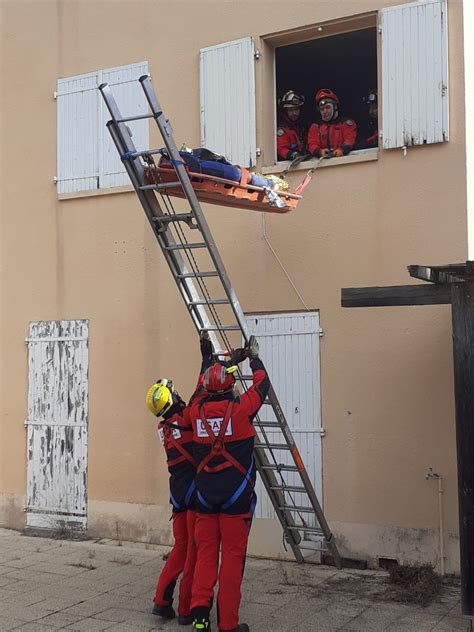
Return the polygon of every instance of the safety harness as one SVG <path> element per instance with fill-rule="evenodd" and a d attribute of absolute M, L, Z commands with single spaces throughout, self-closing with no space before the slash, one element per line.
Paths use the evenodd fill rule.
<path fill-rule="evenodd" d="M 253 456 L 248 470 L 226 450 L 224 439 L 231 417 L 234 402 L 230 401 L 225 412 L 219 431 L 218 435 L 215 435 L 205 415 L 204 404 L 201 404 L 199 411 L 202 423 L 211 441 L 211 449 L 209 453 L 197 467 L 197 474 L 203 471 L 213 474 L 218 473 L 233 466 L 244 475 L 244 479 L 239 487 L 234 493 L 229 500 L 222 505 L 222 509 L 228 509 L 241 496 L 248 484 L 253 488 L 254 482 L 251 477 L 253 472 L 254 466 Z M 224 462 L 215 466 L 209 466 L 208 464 L 215 456 L 220 456 L 224 458 Z M 202 495 L 198 490 L 198 498 L 208 509 L 217 509 L 206 501 Z"/>
<path fill-rule="evenodd" d="M 173 430 L 182 430 L 178 425 L 166 420 L 162 420 L 160 425 L 164 426 L 164 431 L 166 438 L 170 443 L 180 454 L 180 456 L 167 462 L 168 467 L 172 467 L 181 463 L 187 461 L 196 467 L 196 462 L 194 458 L 173 436 Z M 170 501 L 176 511 L 180 511 L 184 509 L 188 508 L 192 495 L 197 487 L 194 479 L 188 487 L 184 500 L 184 504 L 180 504 L 174 497 L 172 493 L 170 493 Z"/>
<path fill-rule="evenodd" d="M 174 438 L 173 434 L 173 430 L 183 430 L 179 426 L 171 422 L 166 420 L 162 420 L 161 425 L 166 427 L 165 428 L 166 437 L 174 448 L 182 455 L 174 459 L 168 461 L 168 467 L 173 467 L 173 466 L 186 461 L 190 462 L 195 468 L 197 464 L 193 456 Z"/>

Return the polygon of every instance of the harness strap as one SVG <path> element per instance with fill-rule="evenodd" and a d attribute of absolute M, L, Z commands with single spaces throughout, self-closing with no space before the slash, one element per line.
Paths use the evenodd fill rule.
<path fill-rule="evenodd" d="M 168 461 L 168 466 L 171 467 L 186 460 L 190 462 L 195 468 L 197 464 L 194 458 L 173 436 L 172 429 L 176 429 L 181 430 L 178 426 L 167 421 L 164 420 L 161 422 L 164 427 L 164 432 L 166 437 L 174 448 L 180 452 L 181 456 L 171 461 Z"/>
<path fill-rule="evenodd" d="M 227 408 L 217 436 L 214 433 L 205 415 L 204 403 L 201 404 L 199 412 L 201 420 L 211 442 L 211 449 L 209 453 L 197 467 L 197 473 L 200 473 L 204 468 L 207 473 L 216 473 L 233 466 L 238 470 L 245 475 L 247 474 L 245 467 L 234 458 L 225 448 L 224 439 L 230 420 L 234 401 L 230 401 Z M 208 464 L 215 456 L 222 456 L 228 463 L 223 463 L 213 467 L 209 467 Z"/>

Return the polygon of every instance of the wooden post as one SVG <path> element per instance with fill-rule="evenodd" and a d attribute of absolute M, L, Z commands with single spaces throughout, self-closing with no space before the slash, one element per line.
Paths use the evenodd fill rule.
<path fill-rule="evenodd" d="M 462 614 L 474 617 L 474 280 L 452 284 L 452 311 L 456 422 L 458 481 L 459 513 Z"/>

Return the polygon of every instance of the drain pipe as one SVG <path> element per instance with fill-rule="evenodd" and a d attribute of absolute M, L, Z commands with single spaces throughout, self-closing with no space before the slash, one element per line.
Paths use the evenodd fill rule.
<path fill-rule="evenodd" d="M 298 296 L 306 311 L 311 311 L 305 302 L 301 294 L 298 290 L 278 256 L 270 242 L 267 236 L 266 228 L 265 213 L 262 213 L 262 231 L 264 240 L 277 261 L 297 295 Z"/>
<path fill-rule="evenodd" d="M 438 481 L 438 500 L 439 522 L 439 539 L 440 561 L 440 574 L 443 578 L 445 574 L 445 564 L 444 541 L 443 507 L 443 492 L 444 494 L 442 478 L 440 474 L 433 472 L 433 469 L 430 467 L 425 477 L 427 481 L 435 479 Z"/>

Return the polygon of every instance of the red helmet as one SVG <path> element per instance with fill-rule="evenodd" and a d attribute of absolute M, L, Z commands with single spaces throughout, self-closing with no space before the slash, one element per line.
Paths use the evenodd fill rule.
<path fill-rule="evenodd" d="M 231 372 L 226 367 L 219 363 L 215 363 L 204 372 L 203 388 L 207 391 L 214 393 L 221 393 L 230 390 L 234 386 L 235 378 Z"/>
<path fill-rule="evenodd" d="M 330 89 L 329 89 L 324 88 L 319 90 L 315 96 L 315 100 L 318 105 L 323 99 L 328 99 L 335 102 L 337 104 L 339 104 L 339 100 L 336 94 Z"/>

